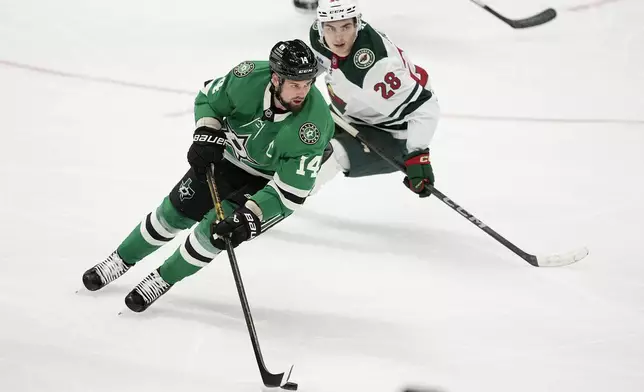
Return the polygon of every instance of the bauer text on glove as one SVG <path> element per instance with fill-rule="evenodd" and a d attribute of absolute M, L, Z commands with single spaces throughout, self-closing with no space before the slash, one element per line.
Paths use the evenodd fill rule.
<path fill-rule="evenodd" d="M 253 239 L 261 233 L 261 222 L 257 215 L 245 206 L 237 209 L 228 217 L 222 221 L 211 224 L 211 232 L 213 245 L 220 249 L 224 249 L 225 245 L 222 237 L 229 236 L 232 246 L 236 247 L 242 242 Z"/>

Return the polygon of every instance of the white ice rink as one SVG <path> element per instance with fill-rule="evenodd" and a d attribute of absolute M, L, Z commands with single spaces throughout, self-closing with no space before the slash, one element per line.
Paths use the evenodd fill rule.
<path fill-rule="evenodd" d="M 640 0 L 489 0 L 490 5 L 512 17 L 525 17 L 552 5 L 560 16 L 545 26 L 522 31 L 513 30 L 466 0 L 363 0 L 364 19 L 384 31 L 428 71 L 444 112 L 431 151 L 438 188 L 517 245 L 532 253 L 561 252 L 588 245 L 591 254 L 578 264 L 546 270 L 530 266 L 435 198 L 419 200 L 401 185 L 400 174 L 361 179 L 337 178 L 294 216 L 237 252 L 267 366 L 276 373 L 295 363 L 293 377 L 302 392 L 394 392 L 411 385 L 441 388 L 449 392 L 644 392 L 644 256 L 644 3 Z M 185 156 L 193 134 L 192 101 L 203 81 L 223 74 L 244 59 L 265 59 L 276 40 L 307 36 L 311 18 L 295 11 L 289 0 L 204 1 L 0 0 L 0 335 L 0 392 L 259 392 L 261 384 L 226 255 L 178 285 L 144 313 L 119 315 L 125 294 L 172 252 L 183 236 L 98 293 L 76 292 L 84 271 L 107 256 L 147 212 L 156 207 L 188 167 Z"/>

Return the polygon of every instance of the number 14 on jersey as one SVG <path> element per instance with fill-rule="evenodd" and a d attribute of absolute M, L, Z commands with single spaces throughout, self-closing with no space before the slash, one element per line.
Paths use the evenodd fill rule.
<path fill-rule="evenodd" d="M 302 156 L 300 160 L 299 168 L 296 172 L 296 174 L 304 176 L 308 170 L 310 173 L 310 177 L 315 178 L 320 168 L 321 161 L 322 157 L 320 156 L 314 156 L 307 164 L 307 160 L 312 157 L 306 156 Z"/>

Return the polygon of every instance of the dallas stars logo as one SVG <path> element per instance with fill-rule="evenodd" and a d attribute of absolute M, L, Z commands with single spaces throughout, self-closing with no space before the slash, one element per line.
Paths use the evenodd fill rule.
<path fill-rule="evenodd" d="M 228 143 L 231 148 L 232 152 L 237 160 L 259 165 L 257 161 L 251 157 L 248 151 L 248 144 L 252 137 L 256 137 L 261 132 L 265 125 L 265 122 L 260 118 L 258 118 L 240 127 L 240 129 L 248 127 L 255 128 L 248 134 L 239 134 L 234 131 L 230 125 L 228 126 L 229 130 L 227 133 Z"/>
<path fill-rule="evenodd" d="M 195 191 L 191 188 L 192 178 L 188 178 L 184 181 L 182 181 L 178 190 L 180 199 L 183 203 L 184 200 L 191 199 L 195 196 Z"/>
<path fill-rule="evenodd" d="M 251 62 L 242 62 L 233 69 L 233 71 L 234 75 L 240 78 L 244 77 L 250 74 L 255 68 L 255 64 Z"/>
<path fill-rule="evenodd" d="M 316 125 L 312 123 L 308 122 L 302 125 L 299 130 L 299 136 L 302 142 L 308 145 L 316 144 L 320 137 L 320 132 Z"/>
<path fill-rule="evenodd" d="M 239 135 L 232 131 L 228 133 L 230 145 L 235 156 L 235 158 L 241 161 L 246 161 L 257 165 L 259 163 L 249 156 L 247 147 L 249 140 L 252 135 Z"/>

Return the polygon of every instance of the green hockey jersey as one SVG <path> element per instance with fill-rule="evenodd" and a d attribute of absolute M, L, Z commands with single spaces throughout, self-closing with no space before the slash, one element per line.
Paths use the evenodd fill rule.
<path fill-rule="evenodd" d="M 250 198 L 261 208 L 264 222 L 278 215 L 289 215 L 302 204 L 313 188 L 320 165 L 325 147 L 333 136 L 334 124 L 327 104 L 317 87 L 312 86 L 299 113 L 280 113 L 272 106 L 271 73 L 268 61 L 246 61 L 239 64 L 225 76 L 213 80 L 206 84 L 195 99 L 195 120 L 197 124 L 209 118 L 222 119 L 226 129 L 227 139 L 225 158 L 246 172 L 269 179 L 268 184 Z"/>

